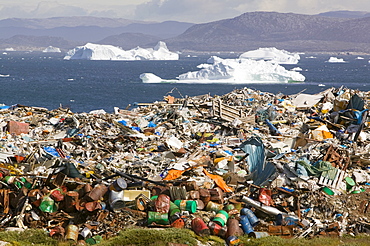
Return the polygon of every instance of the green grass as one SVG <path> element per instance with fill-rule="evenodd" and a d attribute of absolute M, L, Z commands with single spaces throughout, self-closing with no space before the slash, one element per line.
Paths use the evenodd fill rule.
<path fill-rule="evenodd" d="M 12 231 L 5 232 L 5 231 L 0 232 L 0 240 L 8 242 L 12 245 L 17 246 L 26 246 L 30 245 L 39 246 L 51 246 L 58 245 L 58 241 L 50 237 L 45 231 L 41 230 L 29 229 L 31 230 L 26 230 L 22 232 Z"/>
<path fill-rule="evenodd" d="M 197 245 L 196 236 L 192 230 L 171 228 L 161 229 L 137 228 L 129 228 L 121 231 L 118 236 L 102 242 L 98 245 L 105 246 L 125 245 L 140 246 L 159 246 L 166 245 L 169 243 L 178 243 L 192 245 Z"/>
<path fill-rule="evenodd" d="M 337 237 L 333 238 L 328 237 L 324 237 L 309 239 L 286 239 L 279 237 L 273 236 L 257 239 L 252 239 L 246 236 L 240 237 L 241 242 L 245 246 L 307 246 L 305 245 L 314 246 L 339 246 L 337 245 L 346 246 L 366 246 L 370 245 L 370 236 L 366 235 L 367 236 L 360 236 L 354 237 L 346 236 L 341 238 Z"/>
<path fill-rule="evenodd" d="M 222 239 L 214 236 L 204 237 L 197 236 L 193 231 L 186 229 L 180 229 L 172 228 L 160 229 L 140 228 L 124 228 L 117 236 L 101 242 L 97 246 L 114 246 L 118 245 L 137 246 L 162 246 L 171 243 L 185 244 L 195 246 L 200 242 L 205 244 L 209 243 L 213 246 L 224 246 L 226 242 Z M 256 239 L 245 236 L 240 237 L 240 241 L 241 245 L 246 246 L 320 246 L 365 246 L 370 245 L 370 235 L 361 235 L 356 237 L 346 236 L 339 238 L 332 238 L 294 239 L 285 239 L 280 237 L 272 236 Z M 0 232 L 0 240 L 8 242 L 14 246 L 26 246 L 30 245 L 39 246 L 71 246 L 76 244 L 74 242 L 62 241 L 57 241 L 50 237 L 45 231 L 41 230 L 30 229 L 22 232 Z"/>

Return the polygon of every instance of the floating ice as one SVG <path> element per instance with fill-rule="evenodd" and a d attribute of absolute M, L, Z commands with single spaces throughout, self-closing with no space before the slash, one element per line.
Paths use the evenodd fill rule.
<path fill-rule="evenodd" d="M 327 62 L 332 63 L 344 63 L 347 62 L 343 60 L 343 58 L 332 57 L 331 56 Z"/>
<path fill-rule="evenodd" d="M 358 56 L 360 57 L 355 58 L 358 60 L 363 60 L 365 58 Z"/>
<path fill-rule="evenodd" d="M 63 58 L 67 60 L 74 59 L 97 60 L 179 60 L 179 54 L 169 51 L 165 43 L 160 41 L 154 48 L 150 48 L 146 49 L 138 47 L 130 50 L 126 51 L 118 47 L 110 45 L 103 45 L 88 43 L 83 46 L 79 46 L 67 52 L 67 55 Z"/>
<path fill-rule="evenodd" d="M 290 70 L 292 71 L 303 71 L 303 69 L 299 67 L 295 67 Z"/>
<path fill-rule="evenodd" d="M 200 71 L 189 72 L 179 75 L 176 80 L 164 80 L 153 74 L 149 73 L 141 74 L 140 77 L 144 83 L 161 83 L 166 82 L 189 83 L 238 83 L 242 84 L 249 83 L 276 83 L 301 82 L 305 80 L 304 76 L 298 72 L 285 70 L 285 68 L 278 64 L 262 60 L 240 59 L 224 59 L 214 56 L 207 61 L 213 64 L 199 64 Z"/>
<path fill-rule="evenodd" d="M 42 51 L 45 53 L 59 53 L 61 52 L 60 48 L 55 47 L 51 46 L 49 46 Z"/>
<path fill-rule="evenodd" d="M 143 83 L 172 83 L 179 82 L 176 80 L 167 80 L 163 79 L 158 76 L 151 73 L 142 73 L 144 74 L 140 74 L 140 76 L 139 76 Z"/>
<path fill-rule="evenodd" d="M 299 54 L 295 53 L 291 53 L 287 51 L 283 50 L 279 50 L 274 47 L 270 47 L 272 48 L 259 48 L 259 49 L 246 52 L 240 55 L 239 59 L 245 59 L 262 60 L 274 62 L 281 64 L 296 64 L 299 62 L 300 58 Z"/>
<path fill-rule="evenodd" d="M 10 75 L 8 74 L 0 74 L 0 77 L 10 77 Z"/>

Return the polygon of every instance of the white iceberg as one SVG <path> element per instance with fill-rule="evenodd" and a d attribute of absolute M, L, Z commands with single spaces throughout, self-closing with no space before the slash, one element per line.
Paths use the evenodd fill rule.
<path fill-rule="evenodd" d="M 343 58 L 332 57 L 331 56 L 327 62 L 332 63 L 345 63 L 346 61 L 345 62 Z"/>
<path fill-rule="evenodd" d="M 278 64 L 262 60 L 240 59 L 224 59 L 214 56 L 207 61 L 213 64 L 199 64 L 200 71 L 189 72 L 179 75 L 176 80 L 164 80 L 154 74 L 148 73 L 141 74 L 140 77 L 144 83 L 161 83 L 166 82 L 189 83 L 237 83 L 241 84 L 250 83 L 279 83 L 298 82 L 302 82 L 306 79 L 303 75 L 296 71 L 289 71 L 280 65 Z"/>
<path fill-rule="evenodd" d="M 290 70 L 292 71 L 303 71 L 303 69 L 299 67 L 295 67 Z"/>
<path fill-rule="evenodd" d="M 140 74 L 140 76 L 139 76 L 143 83 L 174 83 L 178 81 L 174 80 L 167 80 L 163 79 L 158 76 L 151 73 L 142 73 L 144 74 Z"/>
<path fill-rule="evenodd" d="M 60 48 L 55 47 L 51 46 L 49 46 L 42 51 L 45 53 L 59 53 L 61 52 Z"/>
<path fill-rule="evenodd" d="M 358 56 L 360 57 L 355 58 L 358 60 L 363 60 L 365 58 Z"/>
<path fill-rule="evenodd" d="M 88 43 L 83 46 L 79 46 L 67 52 L 66 56 L 63 58 L 66 60 L 74 59 L 95 60 L 179 60 L 179 54 L 169 51 L 165 43 L 160 41 L 154 48 L 150 48 L 146 49 L 138 47 L 127 51 L 115 46 L 109 45 L 104 45 Z"/>
<path fill-rule="evenodd" d="M 274 62 L 281 64 L 296 64 L 299 62 L 300 58 L 299 54 L 295 53 L 293 53 L 283 50 L 279 50 L 274 47 L 270 47 L 272 48 L 259 48 L 259 49 L 246 52 L 240 55 L 239 59 L 245 59 L 262 60 Z"/>

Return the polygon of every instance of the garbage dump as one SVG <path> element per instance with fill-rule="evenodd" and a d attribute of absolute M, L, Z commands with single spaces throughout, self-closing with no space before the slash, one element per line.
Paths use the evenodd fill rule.
<path fill-rule="evenodd" d="M 19 105 L 2 107 L 0 117 L 1 130 L 0 169 L 0 226 L 3 230 L 14 228 L 38 228 L 46 230 L 51 237 L 63 240 L 79 241 L 94 244 L 114 236 L 123 228 L 131 226 L 192 229 L 199 236 L 214 235 L 224 239 L 230 245 L 237 245 L 242 234 L 257 238 L 273 235 L 288 238 L 310 238 L 316 236 L 340 236 L 348 234 L 370 233 L 370 138 L 368 108 L 369 93 L 343 87 L 329 89 L 314 95 L 300 93 L 293 95 L 275 94 L 244 88 L 219 96 L 204 95 L 176 98 L 168 94 L 162 102 L 140 103 L 132 110 L 116 108 L 112 114 L 99 110 L 88 113 L 74 113 L 67 108 L 49 109 Z"/>

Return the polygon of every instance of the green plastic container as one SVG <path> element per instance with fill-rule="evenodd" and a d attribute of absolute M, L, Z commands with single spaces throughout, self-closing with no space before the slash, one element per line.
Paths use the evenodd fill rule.
<path fill-rule="evenodd" d="M 331 189 L 327 187 L 323 187 L 322 190 L 325 194 L 330 195 L 334 195 L 334 191 L 331 190 Z"/>
<path fill-rule="evenodd" d="M 229 204 L 225 206 L 224 209 L 224 210 L 228 212 L 234 210 L 235 208 L 236 207 L 232 204 Z"/>
<path fill-rule="evenodd" d="M 226 223 L 229 217 L 228 213 L 226 211 L 222 210 L 220 210 L 212 220 L 216 223 L 220 225 L 220 226 L 224 226 Z"/>
<path fill-rule="evenodd" d="M 177 213 L 181 213 L 181 212 L 180 208 L 175 204 L 176 203 L 170 202 L 169 216 L 171 217 Z"/>
<path fill-rule="evenodd" d="M 164 225 L 169 225 L 168 213 L 162 213 L 150 211 L 148 213 L 148 225 L 151 225 L 153 222 L 157 224 Z"/>
<path fill-rule="evenodd" d="M 197 202 L 193 200 L 175 200 L 174 203 L 177 206 L 182 210 L 185 210 L 190 212 L 191 213 L 195 213 L 197 209 Z"/>
<path fill-rule="evenodd" d="M 351 190 L 353 186 L 357 185 L 356 184 L 354 180 L 350 177 L 346 177 L 345 179 L 346 183 L 346 187 L 347 191 Z"/>
<path fill-rule="evenodd" d="M 39 209 L 44 212 L 52 213 L 57 211 L 58 208 L 57 207 L 54 200 L 48 196 L 44 196 L 46 197 L 43 197 L 41 202 L 39 206 Z"/>

